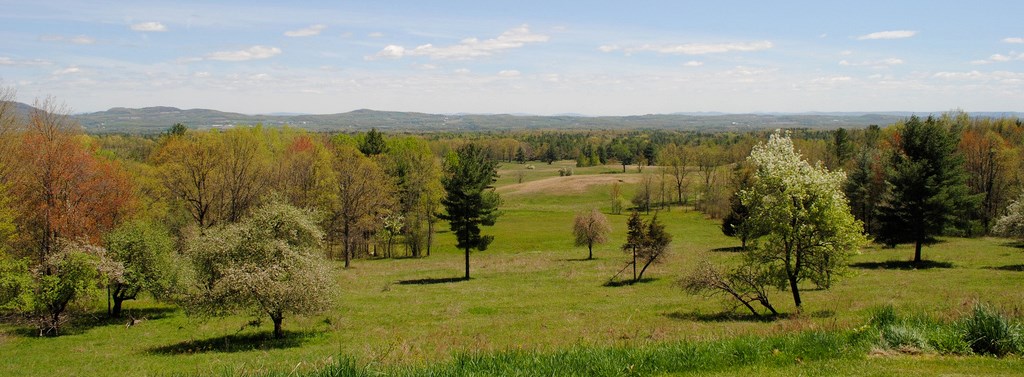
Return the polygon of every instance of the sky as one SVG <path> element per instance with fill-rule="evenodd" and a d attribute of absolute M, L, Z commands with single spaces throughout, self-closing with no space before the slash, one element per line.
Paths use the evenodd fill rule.
<path fill-rule="evenodd" d="M 259 1 L 138 1 L 0 0 L 0 85 L 15 89 L 21 103 L 52 97 L 77 113 L 124 107 L 172 106 L 182 108 L 204 108 L 252 114 L 285 113 L 338 113 L 361 109 L 439 113 L 472 113 L 628 115 L 698 112 L 916 111 L 1024 111 L 1024 2 L 1016 1 L 585 1 Z"/>

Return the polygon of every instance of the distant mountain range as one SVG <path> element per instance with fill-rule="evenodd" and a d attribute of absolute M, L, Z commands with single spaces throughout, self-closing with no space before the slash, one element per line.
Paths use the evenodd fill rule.
<path fill-rule="evenodd" d="M 176 123 L 182 123 L 194 129 L 226 128 L 243 125 L 290 126 L 317 131 L 364 131 L 374 127 L 380 130 L 422 132 L 459 131 L 490 131 L 536 129 L 564 130 L 569 129 L 670 129 L 715 131 L 778 128 L 812 128 L 865 127 L 872 124 L 884 126 L 914 114 L 910 112 L 834 112 L 733 114 L 710 112 L 638 115 L 632 116 L 588 116 L 573 114 L 547 116 L 496 114 L 435 114 L 363 110 L 334 114 L 307 114 L 279 113 L 263 115 L 251 115 L 204 109 L 192 109 L 184 110 L 172 107 L 151 107 L 136 109 L 119 107 L 99 112 L 72 115 L 90 133 L 160 133 Z M 1022 116 L 1016 112 L 1000 113 L 971 113 L 972 116 Z M 18 103 L 18 110 L 27 113 L 32 107 Z"/>

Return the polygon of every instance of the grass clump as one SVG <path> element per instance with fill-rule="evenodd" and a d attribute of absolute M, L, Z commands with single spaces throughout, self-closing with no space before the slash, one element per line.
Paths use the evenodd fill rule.
<path fill-rule="evenodd" d="M 978 304 L 974 308 L 971 316 L 963 319 L 961 323 L 964 337 L 973 351 L 978 354 L 988 355 L 1003 356 L 1010 354 L 1019 354 L 1024 348 L 1019 324 L 1012 323 L 1002 315 L 986 305 Z"/>
<path fill-rule="evenodd" d="M 947 355 L 987 355 L 1002 356 L 1021 353 L 1024 344 L 1019 326 L 986 305 L 980 304 L 975 306 L 971 315 L 954 322 L 944 322 L 923 316 L 911 317 L 900 317 L 890 304 L 873 310 L 869 325 L 877 334 L 875 346 L 881 349 L 914 354 L 925 352 L 931 352 Z"/>

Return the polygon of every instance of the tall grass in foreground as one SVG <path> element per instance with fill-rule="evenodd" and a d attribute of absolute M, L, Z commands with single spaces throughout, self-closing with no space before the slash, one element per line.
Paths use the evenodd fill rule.
<path fill-rule="evenodd" d="M 446 363 L 418 367 L 376 368 L 369 366 L 360 367 L 350 359 L 344 359 L 326 368 L 311 372 L 305 376 L 492 376 L 625 376 L 673 373 L 726 371 L 738 367 L 753 365 L 776 367 L 792 366 L 808 361 L 862 358 L 866 355 L 870 342 L 857 332 L 819 332 L 815 331 L 768 338 L 747 337 L 711 342 L 685 342 L 633 347 L 602 348 L 581 346 L 554 352 L 526 351 L 513 351 L 490 354 L 463 354 Z M 286 372 L 268 376 L 286 375 Z"/>
<path fill-rule="evenodd" d="M 772 337 L 746 336 L 727 340 L 655 344 L 638 347 L 618 347 L 606 348 L 579 346 L 560 351 L 512 351 L 484 354 L 462 354 L 445 363 L 423 366 L 388 367 L 360 366 L 354 360 L 345 358 L 320 370 L 309 372 L 306 376 L 544 376 L 629 376 L 683 373 L 704 373 L 727 372 L 745 367 L 782 368 L 818 361 L 863 359 L 869 354 L 909 354 L 928 353 L 946 355 L 1020 355 L 1024 350 L 1024 339 L 1019 325 L 987 306 L 978 304 L 970 315 L 954 322 L 944 322 L 924 316 L 900 316 L 892 306 L 876 308 L 867 324 L 857 329 L 842 331 L 809 331 Z M 272 373 L 267 376 L 278 376 L 286 373 Z"/>

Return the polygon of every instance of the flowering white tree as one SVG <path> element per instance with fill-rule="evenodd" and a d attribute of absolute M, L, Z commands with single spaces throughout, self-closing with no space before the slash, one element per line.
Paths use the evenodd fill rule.
<path fill-rule="evenodd" d="M 1024 193 L 1019 198 L 1010 204 L 1007 208 L 1007 212 L 1003 217 L 999 218 L 993 228 L 993 232 L 997 235 L 1014 238 L 1024 239 Z"/>
<path fill-rule="evenodd" d="M 191 311 L 212 316 L 247 309 L 258 315 L 269 315 L 274 323 L 274 338 L 283 337 L 282 322 L 285 314 L 312 314 L 327 308 L 335 291 L 329 268 L 318 251 L 323 235 L 310 213 L 286 204 L 270 203 L 255 210 L 253 214 L 239 223 L 207 229 L 204 234 L 189 242 L 188 251 L 195 268 L 195 283 L 186 303 Z"/>
<path fill-rule="evenodd" d="M 749 158 L 757 170 L 752 185 L 740 193 L 741 202 L 751 211 L 747 220 L 760 236 L 754 239 L 755 248 L 749 255 L 752 262 L 769 266 L 773 278 L 779 286 L 789 286 L 797 309 L 801 307 L 799 284 L 805 278 L 827 289 L 831 283 L 831 277 L 843 267 L 847 258 L 866 242 L 862 225 L 852 215 L 842 190 L 845 174 L 841 172 L 831 172 L 821 165 L 811 166 L 794 149 L 792 140 L 777 130 L 767 141 L 754 147 Z"/>

